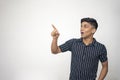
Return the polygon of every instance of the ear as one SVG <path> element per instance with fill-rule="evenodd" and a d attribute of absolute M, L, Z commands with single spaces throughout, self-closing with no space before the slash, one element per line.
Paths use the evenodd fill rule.
<path fill-rule="evenodd" d="M 93 35 L 96 31 L 96 30 L 95 27 L 92 31 Z"/>

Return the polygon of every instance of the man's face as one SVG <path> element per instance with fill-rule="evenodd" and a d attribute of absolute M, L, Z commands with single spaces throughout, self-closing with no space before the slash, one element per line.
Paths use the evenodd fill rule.
<path fill-rule="evenodd" d="M 94 34 L 96 30 L 90 23 L 86 22 L 82 22 L 81 25 L 81 37 L 83 38 L 87 38 L 91 36 L 93 36 L 93 34 Z"/>

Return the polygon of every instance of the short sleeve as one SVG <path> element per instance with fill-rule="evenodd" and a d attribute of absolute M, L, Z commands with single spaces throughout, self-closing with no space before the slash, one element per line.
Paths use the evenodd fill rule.
<path fill-rule="evenodd" d="M 103 62 L 107 61 L 108 57 L 107 59 L 107 51 L 105 46 L 103 45 L 100 56 L 99 57 L 100 61 Z"/>
<path fill-rule="evenodd" d="M 67 41 L 63 44 L 59 46 L 62 52 L 69 51 L 71 51 L 71 48 L 74 41 L 74 39 L 71 39 Z"/>

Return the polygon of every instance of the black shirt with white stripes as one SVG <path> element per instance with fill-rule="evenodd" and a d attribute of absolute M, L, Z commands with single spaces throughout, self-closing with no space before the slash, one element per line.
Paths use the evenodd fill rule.
<path fill-rule="evenodd" d="M 59 46 L 62 52 L 69 51 L 71 51 L 72 55 L 71 53 L 71 69 L 70 76 L 69 80 L 95 80 L 96 78 L 98 66 L 99 59 L 102 62 L 107 61 L 107 53 L 106 49 L 104 45 L 98 42 L 94 39 L 92 43 L 86 46 L 83 42 L 81 37 L 80 39 L 71 39 L 67 41 L 63 44 Z"/>

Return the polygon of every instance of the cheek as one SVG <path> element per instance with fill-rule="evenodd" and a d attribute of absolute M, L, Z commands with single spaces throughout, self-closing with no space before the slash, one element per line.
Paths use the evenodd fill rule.
<path fill-rule="evenodd" d="M 91 34 L 92 32 L 92 30 L 90 29 L 86 29 L 85 32 L 87 34 Z"/>

